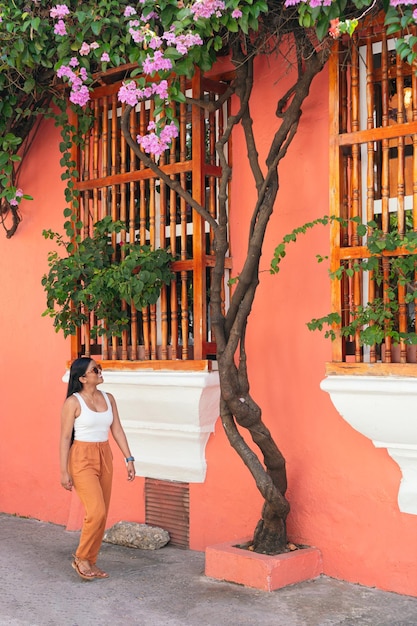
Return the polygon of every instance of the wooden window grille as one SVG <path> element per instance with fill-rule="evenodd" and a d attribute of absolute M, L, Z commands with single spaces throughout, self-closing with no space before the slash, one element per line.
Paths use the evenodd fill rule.
<path fill-rule="evenodd" d="M 363 225 L 373 219 L 385 234 L 397 229 L 402 234 L 409 230 L 417 231 L 417 85 L 416 68 L 402 62 L 395 50 L 395 39 L 387 37 L 381 21 L 371 23 L 353 38 L 339 42 L 330 62 L 330 83 L 331 87 L 330 100 L 330 214 L 345 218 L 358 218 Z M 416 347 L 401 341 L 397 347 L 389 335 L 378 345 L 362 346 L 358 332 L 348 338 L 337 338 L 333 343 L 333 364 L 347 362 L 370 364 L 398 362 L 404 364 L 416 361 Z M 332 282 L 332 308 L 341 314 L 343 326 L 349 325 L 359 307 L 378 298 L 387 298 L 387 290 L 375 280 L 373 273 L 365 271 Z M 365 238 L 358 235 L 357 224 L 333 222 L 331 234 L 331 270 L 335 271 L 341 266 L 352 268 L 355 261 L 369 256 Z M 398 284 L 395 288 L 398 312 L 396 323 L 400 332 L 415 331 L 415 302 L 406 302 L 406 287 Z M 380 259 L 383 275 L 388 277 L 389 265 L 395 257 L 406 254 L 405 249 L 398 248 L 388 253 L 384 252 Z"/>
<path fill-rule="evenodd" d="M 118 103 L 117 94 L 121 81 L 97 87 L 91 95 L 90 108 L 94 121 L 80 148 L 75 147 L 73 156 L 79 176 L 74 186 L 79 192 L 79 217 L 83 224 L 83 236 L 92 235 L 92 225 L 107 215 L 126 224 L 126 229 L 119 234 L 120 241 L 137 241 L 154 247 L 169 248 L 175 257 L 172 267 L 175 277 L 171 284 L 163 288 L 158 303 L 138 311 L 128 302 L 122 303 L 129 318 L 129 329 L 120 337 L 91 337 L 91 327 L 99 322 L 93 314 L 88 323 L 84 324 L 72 341 L 72 358 L 82 355 L 94 356 L 103 362 L 109 361 L 115 366 L 124 362 L 160 362 L 199 361 L 215 358 L 215 341 L 210 324 L 209 295 L 211 272 L 214 262 L 212 247 L 213 234 L 206 222 L 148 168 L 144 166 L 125 141 L 121 131 L 121 116 L 125 106 Z M 229 114 L 230 103 L 226 102 L 214 113 L 195 105 L 170 103 L 175 108 L 179 121 L 179 136 L 160 158 L 159 165 L 216 218 L 218 187 L 221 169 L 214 145 L 222 134 Z M 225 90 L 226 84 L 220 80 L 206 79 L 197 72 L 192 80 L 181 79 L 181 88 L 184 94 L 197 100 L 215 101 Z M 132 135 L 145 134 L 149 122 L 155 119 L 153 101 L 146 101 L 137 105 L 129 117 Z M 224 306 L 228 303 L 227 277 L 225 275 Z M 114 245 L 119 241 L 115 235 Z"/>

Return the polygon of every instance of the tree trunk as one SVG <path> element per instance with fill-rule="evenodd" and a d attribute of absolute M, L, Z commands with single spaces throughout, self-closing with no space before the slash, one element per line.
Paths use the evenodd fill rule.
<path fill-rule="evenodd" d="M 250 471 L 265 502 L 253 537 L 253 548 L 258 553 L 275 554 L 287 551 L 286 520 L 289 510 L 289 504 L 285 497 L 287 482 L 285 460 L 262 420 L 261 409 L 250 395 L 246 361 L 245 337 L 248 320 L 259 281 L 259 266 L 266 229 L 273 211 L 279 187 L 278 167 L 296 133 L 301 115 L 301 109 L 313 79 L 323 68 L 328 57 L 328 51 L 316 52 L 310 48 L 304 61 L 299 50 L 305 51 L 306 41 L 304 37 L 301 49 L 295 36 L 298 58 L 298 77 L 293 86 L 278 103 L 276 115 L 282 120 L 273 138 L 266 163 L 267 169 L 265 176 L 259 162 L 249 107 L 249 101 L 253 86 L 253 61 L 257 51 L 243 49 L 237 39 L 231 55 L 236 68 L 236 74 L 229 89 L 237 95 L 239 110 L 228 119 L 226 127 L 216 146 L 222 170 L 218 196 L 218 214 L 216 219 L 175 181 L 171 180 L 151 158 L 142 151 L 130 133 L 129 118 L 131 107 L 127 105 L 122 116 L 122 130 L 128 144 L 145 166 L 151 169 L 210 224 L 214 234 L 213 247 L 215 255 L 215 263 L 212 273 L 211 296 L 211 317 L 216 343 L 221 393 L 220 414 L 224 429 L 230 443 Z M 235 287 L 228 311 L 224 314 L 222 298 L 226 254 L 229 247 L 227 193 L 231 171 L 227 160 L 225 147 L 230 139 L 232 131 L 237 124 L 241 124 L 245 135 L 248 158 L 257 191 L 257 198 L 250 223 L 247 256 Z M 238 431 L 238 426 L 247 429 L 261 454 L 261 459 L 252 451 Z M 206 109 L 208 102 L 192 103 Z"/>
<path fill-rule="evenodd" d="M 224 315 L 221 308 L 220 289 L 224 268 L 224 256 L 228 246 L 226 229 L 219 227 L 215 233 L 216 263 L 211 293 L 212 319 L 216 339 L 221 391 L 221 414 L 222 422 L 230 443 L 249 469 L 265 501 L 260 519 L 255 530 L 252 544 L 254 551 L 267 554 L 275 554 L 287 551 L 286 519 L 290 508 L 285 496 L 287 485 L 285 459 L 262 420 L 261 409 L 249 394 L 249 382 L 247 372 L 245 342 L 246 327 L 259 281 L 259 265 L 265 233 L 273 210 L 279 188 L 278 167 L 296 133 L 301 115 L 301 108 L 308 94 L 312 80 L 323 68 L 328 57 L 328 50 L 319 54 L 312 52 L 308 59 L 299 63 L 298 78 L 293 87 L 278 104 L 277 115 L 283 119 L 273 139 L 267 161 L 267 173 L 263 178 L 252 132 L 252 121 L 249 111 L 249 98 L 253 84 L 253 67 L 249 57 L 242 64 L 238 48 L 236 62 L 236 92 L 240 99 L 240 118 L 245 134 L 248 151 L 248 157 L 258 190 L 258 198 L 251 221 L 247 256 L 231 300 L 229 311 Z M 261 452 L 262 460 L 251 450 L 237 430 L 237 426 L 246 428 Z M 239 364 L 235 365 L 238 354 Z"/>

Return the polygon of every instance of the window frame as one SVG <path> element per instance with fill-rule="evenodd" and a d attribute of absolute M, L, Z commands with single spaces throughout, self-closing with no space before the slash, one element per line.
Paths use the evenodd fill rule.
<path fill-rule="evenodd" d="M 410 135 L 413 139 L 413 190 L 412 197 L 414 220 L 413 230 L 417 230 L 417 122 L 400 119 L 395 125 L 374 128 L 370 120 L 373 100 L 368 87 L 373 60 L 361 58 L 364 50 L 373 50 L 374 42 L 388 40 L 381 22 L 374 22 L 347 43 L 351 46 L 349 63 L 347 59 L 348 51 L 344 41 L 336 42 L 329 63 L 329 189 L 329 214 L 341 218 L 358 216 L 365 222 L 371 220 L 375 212 L 375 203 L 372 190 L 368 190 L 370 177 L 373 181 L 374 173 L 368 171 L 368 183 L 364 156 L 369 150 L 374 151 L 373 142 L 386 142 L 386 147 L 390 140 L 405 141 L 405 137 Z M 347 355 L 346 342 L 338 333 L 340 326 L 335 324 L 333 328 L 337 335 L 332 344 L 332 362 L 326 365 L 327 373 L 351 373 L 360 374 L 393 372 L 412 375 L 417 374 L 417 364 L 405 361 L 401 352 L 401 363 L 385 362 L 379 359 L 369 349 L 365 359 L 357 341 L 353 355 Z M 370 256 L 363 240 L 355 235 L 355 225 L 349 231 L 337 220 L 330 223 L 330 272 L 336 272 L 343 263 L 348 263 L 359 258 Z M 344 300 L 345 295 L 339 280 L 333 279 L 331 287 L 331 309 L 343 317 L 346 304 Z M 413 118 L 417 120 L 417 86 L 416 77 L 412 73 L 412 88 L 414 112 Z M 354 293 L 358 294 L 366 292 L 363 287 L 365 279 L 357 274 L 352 280 L 357 282 Z M 348 172 L 348 152 L 358 165 Z M 404 207 L 405 194 L 395 199 Z M 387 213 L 390 198 L 384 197 Z M 349 72 L 350 94 L 346 87 Z M 366 89 L 365 102 L 360 96 Z M 349 198 L 344 192 L 350 185 Z M 402 254 L 398 248 L 392 255 Z M 348 307 L 356 306 L 359 302 L 355 302 Z M 398 72 L 398 57 L 395 71 Z M 363 68 L 368 72 L 365 78 Z M 401 76 L 401 69 L 397 75 Z"/>
<path fill-rule="evenodd" d="M 178 325 L 184 324 L 191 313 L 184 308 L 184 280 L 187 272 L 192 274 L 192 315 L 194 335 L 191 346 L 178 344 L 171 350 L 167 350 L 167 346 L 160 348 L 160 342 L 155 333 L 155 324 L 149 336 L 149 344 L 143 359 L 139 350 L 133 356 L 123 348 L 121 359 L 119 349 L 96 354 L 96 344 L 92 344 L 87 328 L 77 329 L 76 335 L 71 338 L 71 360 L 81 355 L 93 357 L 105 366 L 122 369 L 131 368 L 210 370 L 215 359 L 216 346 L 209 324 L 209 309 L 207 280 L 214 263 L 214 255 L 209 245 L 211 233 L 205 220 L 192 209 L 191 225 L 181 226 L 183 238 L 187 235 L 186 230 L 192 227 L 192 258 L 185 258 L 181 253 L 172 264 L 172 271 L 179 276 L 182 292 L 180 297 L 183 307 L 178 313 Z M 191 113 L 187 113 L 191 120 L 191 159 L 182 158 L 182 162 L 167 162 L 161 167 L 165 172 L 183 181 L 187 171 L 191 173 L 191 194 L 201 204 L 207 206 L 212 213 L 216 211 L 216 181 L 221 177 L 221 168 L 215 159 L 215 141 L 211 141 L 211 153 L 207 156 L 208 126 L 213 127 L 212 133 L 219 133 L 219 121 L 216 116 L 230 116 L 230 100 L 223 105 L 220 113 L 209 113 L 196 105 L 190 105 Z M 194 100 L 200 100 L 203 96 L 216 98 L 224 92 L 226 84 L 221 77 L 205 78 L 198 69 L 190 81 L 183 80 L 182 84 Z M 134 171 L 107 175 L 105 187 L 116 184 L 127 185 L 133 180 L 156 178 L 152 172 L 141 168 Z M 92 94 L 92 105 L 106 94 L 116 94 L 121 81 L 117 74 L 113 77 L 108 77 L 109 83 L 96 88 Z M 74 181 L 74 187 L 80 194 L 91 193 L 103 182 L 103 178 L 83 180 L 81 171 L 79 179 Z M 73 144 L 72 158 L 77 170 L 80 163 L 80 149 Z M 228 297 L 227 276 L 225 277 L 224 301 L 227 308 Z M 230 255 L 226 260 L 226 272 L 230 272 L 232 261 Z M 160 306 L 161 297 L 166 297 L 165 289 L 155 307 Z M 74 114 L 70 122 L 76 126 L 77 120 Z M 77 214 L 83 219 L 81 204 Z M 180 123 L 180 132 L 185 133 L 185 127 Z M 156 307 L 149 315 L 155 317 Z M 231 143 L 228 156 L 231 161 Z M 170 228 L 165 225 L 165 232 Z M 158 225 L 154 224 L 153 228 L 157 229 Z"/>

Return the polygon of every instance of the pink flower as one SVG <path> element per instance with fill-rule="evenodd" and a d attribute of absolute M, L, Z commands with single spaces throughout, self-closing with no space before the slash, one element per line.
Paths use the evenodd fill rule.
<path fill-rule="evenodd" d="M 66 26 L 63 20 L 61 19 L 55 24 L 54 28 L 54 32 L 56 35 L 63 36 L 67 35 Z"/>
<path fill-rule="evenodd" d="M 15 191 L 15 197 L 9 200 L 9 204 L 12 206 L 18 206 L 20 199 L 23 195 L 23 192 L 20 188 Z"/>
<path fill-rule="evenodd" d="M 109 54 L 106 52 L 104 52 L 101 56 L 100 62 L 109 62 L 110 60 Z"/>
<path fill-rule="evenodd" d="M 178 129 L 174 122 L 172 122 L 168 125 L 164 126 L 160 134 L 160 139 L 165 142 L 167 143 L 171 143 L 172 139 L 178 137 Z"/>
<path fill-rule="evenodd" d="M 175 26 L 171 24 L 170 30 L 166 32 L 163 33 L 162 38 L 166 41 L 168 45 L 172 45 L 175 43 L 176 39 L 175 30 Z"/>
<path fill-rule="evenodd" d="M 125 103 L 131 106 L 135 106 L 139 101 L 138 94 L 138 90 L 136 84 L 133 80 L 127 83 L 123 83 L 119 90 L 118 94 L 118 98 L 120 102 Z"/>
<path fill-rule="evenodd" d="M 162 51 L 157 50 L 152 58 L 149 54 L 143 63 L 143 69 L 144 73 L 148 74 L 152 74 L 160 70 L 168 70 L 172 69 L 172 63 L 170 59 L 164 58 Z"/>
<path fill-rule="evenodd" d="M 66 77 L 67 78 L 71 81 L 73 81 L 76 75 L 75 74 L 73 70 L 68 66 L 62 65 L 57 71 L 57 77 L 60 78 Z"/>
<path fill-rule="evenodd" d="M 234 9 L 231 15 L 233 19 L 234 18 L 237 19 L 241 17 L 242 17 L 242 11 L 239 9 Z"/>
<path fill-rule="evenodd" d="M 135 9 L 131 6 L 127 6 L 124 11 L 124 15 L 125 17 L 129 17 L 136 14 L 137 13 Z"/>
<path fill-rule="evenodd" d="M 213 15 L 220 17 L 221 13 L 225 8 L 225 3 L 221 0 L 197 0 L 190 8 L 191 12 L 194 16 L 194 20 L 196 21 L 201 18 L 209 18 Z"/>
<path fill-rule="evenodd" d="M 79 53 L 81 56 L 85 56 L 89 54 L 90 50 L 90 45 L 85 42 L 83 42 L 81 47 L 79 51 Z"/>
<path fill-rule="evenodd" d="M 148 22 L 152 19 L 158 19 L 158 15 L 156 12 L 152 11 L 144 15 L 142 13 L 141 20 L 141 21 Z"/>
<path fill-rule="evenodd" d="M 83 82 L 79 75 L 74 74 L 74 76 L 70 79 L 69 80 L 70 85 L 72 86 L 72 90 L 75 91 L 79 91 L 83 84 Z"/>
<path fill-rule="evenodd" d="M 66 4 L 61 4 L 63 5 L 58 4 L 50 10 L 50 17 L 54 19 L 61 19 L 63 18 L 70 13 L 69 9 Z"/>
<path fill-rule="evenodd" d="M 153 35 L 149 42 L 149 46 L 151 49 L 156 50 L 161 47 L 162 42 L 161 38 L 155 35 Z"/>
<path fill-rule="evenodd" d="M 72 57 L 69 62 L 69 66 L 73 67 L 77 67 L 79 64 L 79 62 L 77 58 L 76 57 Z"/>
<path fill-rule="evenodd" d="M 163 34 L 164 39 L 171 45 L 175 45 L 176 49 L 180 54 L 185 55 L 187 54 L 189 48 L 198 45 L 202 45 L 203 41 L 199 34 L 195 34 L 189 33 L 176 36 L 171 32 Z"/>
<path fill-rule="evenodd" d="M 310 0 L 310 2 L 309 3 L 311 8 L 314 8 L 322 6 L 330 6 L 332 1 L 333 0 Z"/>
<path fill-rule="evenodd" d="M 85 106 L 85 104 L 90 100 L 89 89 L 83 84 L 80 88 L 76 89 L 72 88 L 69 99 L 72 103 L 77 104 L 81 106 Z"/>
<path fill-rule="evenodd" d="M 173 121 L 170 124 L 165 126 L 161 131 L 160 136 L 158 136 L 154 131 L 144 136 L 138 135 L 137 140 L 138 144 L 142 146 L 143 150 L 149 154 L 153 154 L 157 158 L 166 151 L 174 138 L 178 136 L 178 130 Z M 148 129 L 153 127 L 150 122 Z"/>
<path fill-rule="evenodd" d="M 413 12 L 412 16 L 415 21 L 417 22 L 417 10 L 416 8 Z"/>
<path fill-rule="evenodd" d="M 153 93 L 157 94 L 163 100 L 168 98 L 168 82 L 165 80 L 163 80 L 159 83 L 155 83 L 152 85 L 152 89 Z"/>
<path fill-rule="evenodd" d="M 141 26 L 140 25 L 139 21 L 135 20 L 130 22 L 129 23 L 129 29 L 128 29 L 131 36 L 135 43 L 140 43 L 144 41 L 145 37 L 142 27 L 138 30 L 135 29 Z"/>

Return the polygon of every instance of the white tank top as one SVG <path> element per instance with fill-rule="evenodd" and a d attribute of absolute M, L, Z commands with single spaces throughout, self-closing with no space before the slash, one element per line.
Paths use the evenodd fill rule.
<path fill-rule="evenodd" d="M 81 412 L 74 422 L 74 440 L 86 442 L 103 442 L 108 440 L 108 435 L 109 429 L 113 421 L 113 414 L 111 405 L 106 392 L 101 392 L 105 399 L 107 406 L 107 410 L 100 412 L 93 411 L 89 408 L 80 394 L 76 392 L 74 394 L 79 400 L 81 408 Z"/>

